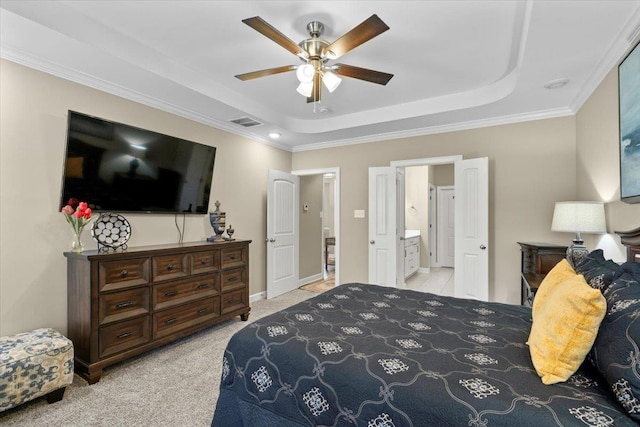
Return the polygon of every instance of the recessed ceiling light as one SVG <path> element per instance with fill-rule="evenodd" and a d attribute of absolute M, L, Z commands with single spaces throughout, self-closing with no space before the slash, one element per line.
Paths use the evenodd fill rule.
<path fill-rule="evenodd" d="M 273 139 L 277 139 L 282 135 L 279 133 L 275 132 L 271 132 L 270 134 L 269 132 L 269 137 Z"/>
<path fill-rule="evenodd" d="M 562 79 L 558 79 L 552 80 L 544 84 L 544 88 L 549 89 L 557 89 L 561 88 L 565 86 L 569 83 L 569 79 L 565 78 L 560 78 Z"/>

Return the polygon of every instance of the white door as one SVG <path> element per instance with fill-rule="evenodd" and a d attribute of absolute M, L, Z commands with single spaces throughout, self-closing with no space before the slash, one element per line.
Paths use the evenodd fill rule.
<path fill-rule="evenodd" d="M 489 301 L 488 266 L 489 251 L 488 246 L 488 158 L 477 158 L 477 159 L 461 160 L 455 162 L 455 185 L 456 189 L 455 208 L 455 291 L 456 297 Z"/>
<path fill-rule="evenodd" d="M 370 167 L 369 172 L 369 231 L 368 235 L 369 239 L 369 283 L 388 286 L 396 286 L 396 168 L 388 167 Z"/>
<path fill-rule="evenodd" d="M 299 276 L 299 177 L 288 173 L 269 169 L 268 175 L 267 206 L 267 298 L 272 298 L 297 288 Z"/>
<path fill-rule="evenodd" d="M 441 267 L 455 267 L 455 187 L 451 186 L 441 186 L 437 188 L 438 199 L 437 197 L 437 206 L 438 226 L 437 230 L 438 238 L 437 255 L 438 265 Z"/>
<path fill-rule="evenodd" d="M 399 287 L 405 287 L 405 232 L 404 234 L 405 226 L 405 167 L 397 167 L 396 174 L 396 243 L 396 277 L 395 284 Z"/>
<path fill-rule="evenodd" d="M 436 212 L 436 187 L 430 183 L 429 186 L 429 206 L 428 210 L 429 220 L 429 231 L 428 235 L 429 243 L 429 267 L 438 267 L 436 256 L 437 252 L 436 242 L 437 244 L 437 238 L 435 237 L 437 234 L 436 225 L 437 227 Z"/>

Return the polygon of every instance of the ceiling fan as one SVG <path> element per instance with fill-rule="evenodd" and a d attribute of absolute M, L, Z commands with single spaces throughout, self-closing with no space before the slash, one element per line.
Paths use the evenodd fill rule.
<path fill-rule="evenodd" d="M 382 85 L 386 85 L 394 75 L 378 71 L 339 63 L 331 65 L 327 62 L 336 59 L 360 45 L 384 32 L 390 29 L 377 15 L 373 15 L 332 43 L 326 41 L 320 38 L 324 30 L 324 25 L 318 21 L 312 21 L 307 26 L 310 38 L 297 44 L 258 16 L 241 20 L 246 24 L 283 47 L 301 59 L 305 64 L 282 66 L 238 75 L 234 76 L 242 81 L 295 70 L 300 84 L 296 90 L 301 94 L 307 97 L 307 102 L 316 102 L 321 100 L 321 87 L 323 82 L 330 92 L 336 89 L 342 80 L 336 75 L 354 78 Z"/>

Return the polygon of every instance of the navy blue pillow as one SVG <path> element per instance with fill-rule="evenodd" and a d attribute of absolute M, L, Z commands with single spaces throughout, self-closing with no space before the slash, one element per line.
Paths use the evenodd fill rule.
<path fill-rule="evenodd" d="M 637 267 L 627 265 L 604 293 L 607 303 L 607 312 L 600 326 L 598 334 L 590 354 L 591 361 L 607 381 L 616 398 L 630 416 L 640 423 L 640 281 L 628 271 L 640 273 L 640 264 L 636 264 Z"/>
<path fill-rule="evenodd" d="M 614 279 L 626 273 L 627 274 L 633 277 L 633 280 L 640 281 L 640 264 L 632 261 L 627 261 L 618 267 L 618 273 Z"/>
<path fill-rule="evenodd" d="M 612 260 L 605 260 L 602 249 L 598 249 L 591 252 L 582 259 L 575 267 L 576 272 L 583 275 L 587 283 L 593 288 L 598 289 L 603 293 L 612 282 L 620 270 L 620 266 Z"/>

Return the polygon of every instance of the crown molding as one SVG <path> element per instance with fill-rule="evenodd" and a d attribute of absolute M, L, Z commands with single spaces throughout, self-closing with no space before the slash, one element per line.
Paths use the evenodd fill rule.
<path fill-rule="evenodd" d="M 570 105 L 571 110 L 577 112 L 594 92 L 608 74 L 622 59 L 626 54 L 636 43 L 640 34 L 640 6 L 638 6 L 633 14 L 632 14 L 608 48 L 607 53 L 601 60 L 596 68 L 583 85 Z"/>
<path fill-rule="evenodd" d="M 423 128 L 399 131 L 378 134 L 369 136 L 359 137 L 342 140 L 337 140 L 313 144 L 307 144 L 303 146 L 293 147 L 293 152 L 309 151 L 343 146 L 360 144 L 412 137 L 452 132 L 494 126 L 561 117 L 575 115 L 574 111 L 567 107 L 556 109 L 484 119 L 427 127 Z"/>
<path fill-rule="evenodd" d="M 5 59 L 36 70 L 85 86 L 166 112 L 240 136 L 250 139 L 250 140 L 290 152 L 292 148 L 272 141 L 260 138 L 229 123 L 211 118 L 202 114 L 124 87 L 76 70 L 70 69 L 59 64 L 33 56 L 12 48 L 0 47 L 0 58 Z"/>

